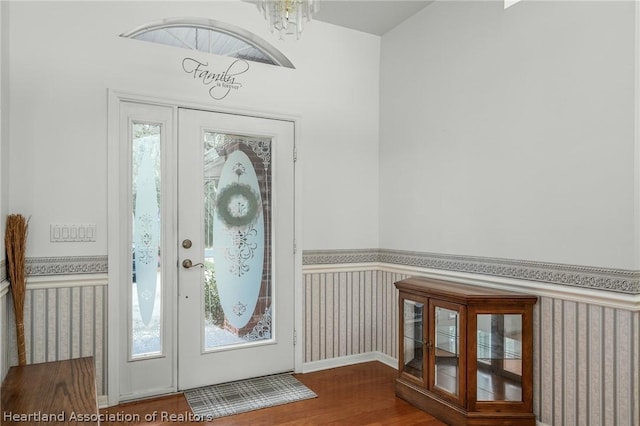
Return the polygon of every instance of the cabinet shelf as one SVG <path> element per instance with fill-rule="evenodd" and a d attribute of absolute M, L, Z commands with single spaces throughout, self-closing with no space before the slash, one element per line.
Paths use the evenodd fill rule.
<path fill-rule="evenodd" d="M 451 425 L 501 426 L 534 426 L 532 381 L 533 377 L 533 307 L 537 300 L 535 296 L 478 287 L 454 282 L 419 278 L 410 278 L 394 283 L 399 291 L 399 335 L 405 337 L 399 341 L 399 375 L 395 385 L 397 395 Z"/>

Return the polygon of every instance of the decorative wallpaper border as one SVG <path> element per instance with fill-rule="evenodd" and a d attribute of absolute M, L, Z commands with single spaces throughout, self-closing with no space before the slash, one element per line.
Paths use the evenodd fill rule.
<path fill-rule="evenodd" d="M 640 271 L 592 267 L 562 264 L 469 256 L 463 256 L 381 249 L 368 249 L 364 250 L 335 250 L 303 251 L 303 265 L 341 264 L 378 262 L 390 264 L 488 275 L 549 283 L 632 294 L 640 294 Z"/>
<path fill-rule="evenodd" d="M 381 250 L 375 249 L 362 249 L 358 250 L 321 250 L 311 251 L 307 250 L 303 251 L 303 265 L 343 264 L 348 263 L 365 263 L 380 262 Z"/>
<path fill-rule="evenodd" d="M 353 264 L 358 263 L 380 263 L 479 274 L 518 279 L 631 294 L 640 294 L 640 271 L 527 261 L 469 256 L 463 256 L 407 251 L 379 249 L 361 249 L 359 250 L 323 250 L 303 252 L 303 265 Z M 108 273 L 108 261 L 107 256 L 86 257 L 55 257 L 27 258 L 26 263 L 27 274 L 31 276 L 39 276 Z"/>
<path fill-rule="evenodd" d="M 26 275 L 33 276 L 70 275 L 75 274 L 86 274 L 107 273 L 108 269 L 108 260 L 107 256 L 81 256 L 77 257 L 52 257 L 26 258 Z"/>

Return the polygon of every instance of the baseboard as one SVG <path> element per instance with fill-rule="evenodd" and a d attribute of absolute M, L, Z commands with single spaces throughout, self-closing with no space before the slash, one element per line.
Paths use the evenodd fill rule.
<path fill-rule="evenodd" d="M 303 363 L 302 368 L 302 373 L 308 373 L 323 370 L 347 366 L 366 362 L 377 361 L 381 362 L 397 370 L 397 360 L 381 352 L 375 351 L 366 353 L 346 356 L 322 360 Z"/>
<path fill-rule="evenodd" d="M 99 395 L 97 399 L 99 409 L 100 408 L 107 408 L 109 405 L 108 400 L 108 396 L 106 395 Z"/>
<path fill-rule="evenodd" d="M 398 361 L 397 359 L 390 356 L 381 352 L 373 352 L 374 356 L 375 356 L 376 360 L 391 367 L 395 369 L 398 369 Z"/>

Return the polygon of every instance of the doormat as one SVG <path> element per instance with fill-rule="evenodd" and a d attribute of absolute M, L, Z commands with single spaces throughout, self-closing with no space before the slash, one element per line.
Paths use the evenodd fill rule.
<path fill-rule="evenodd" d="M 185 391 L 184 394 L 196 418 L 207 420 L 289 403 L 318 397 L 317 395 L 296 379 L 291 374 L 285 373 L 214 385 Z"/>

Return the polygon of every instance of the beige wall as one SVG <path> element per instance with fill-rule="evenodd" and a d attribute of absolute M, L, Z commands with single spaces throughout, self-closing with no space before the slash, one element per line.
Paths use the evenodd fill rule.
<path fill-rule="evenodd" d="M 638 155 L 640 144 L 640 13 L 637 1 L 523 1 L 504 11 L 502 1 L 435 2 L 383 37 L 381 59 L 380 170 L 380 249 L 414 253 L 406 259 L 456 276 L 471 274 L 485 284 L 519 288 L 540 296 L 536 309 L 535 411 L 540 424 L 561 426 L 584 425 L 637 425 L 640 421 L 638 356 L 640 352 L 639 219 L 640 169 Z"/>
<path fill-rule="evenodd" d="M 380 37 L 314 21 L 309 23 L 301 40 L 289 39 L 282 41 L 268 31 L 265 20 L 253 4 L 238 0 L 201 2 L 166 1 L 150 2 L 11 2 L 10 54 L 9 69 L 11 76 L 10 102 L 11 122 L 10 209 L 31 216 L 28 250 L 28 257 L 75 256 L 98 256 L 107 254 L 107 90 L 111 89 L 215 109 L 255 111 L 267 114 L 284 114 L 300 118 L 298 146 L 302 169 L 302 244 L 311 248 L 364 248 L 378 245 L 377 227 L 378 119 Z M 275 46 L 295 64 L 295 70 L 252 62 L 241 87 L 222 100 L 213 100 L 205 87 L 181 69 L 183 57 L 194 56 L 208 62 L 213 69 L 223 69 L 231 63 L 231 59 L 119 37 L 121 33 L 161 19 L 185 17 L 216 19 L 251 31 Z M 53 243 L 49 241 L 50 225 L 57 223 L 96 223 L 96 243 Z M 341 207 L 327 210 L 326 205 Z M 351 202 L 355 193 L 359 202 Z"/>
<path fill-rule="evenodd" d="M 525 0 L 504 11 L 501 1 L 436 1 L 382 38 L 380 118 L 380 248 L 460 255 L 490 257 L 639 270 L 636 158 L 637 152 L 636 69 L 636 1 L 529 1 Z"/>
<path fill-rule="evenodd" d="M 8 70 L 9 64 L 9 2 L 0 2 L 0 237 L 4 242 L 4 235 L 6 216 L 8 212 L 8 168 L 9 124 L 9 74 Z M 0 243 L 0 377 L 4 377 L 7 367 L 7 311 L 7 306 L 5 296 L 8 289 L 8 284 L 6 280 L 5 259 L 5 245 Z"/>

